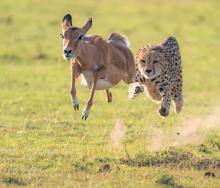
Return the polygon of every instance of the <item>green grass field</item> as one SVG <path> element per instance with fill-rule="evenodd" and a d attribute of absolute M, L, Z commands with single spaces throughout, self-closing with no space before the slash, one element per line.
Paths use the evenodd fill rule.
<path fill-rule="evenodd" d="M 51 0 L 38 1 L 34 0 L 1 0 L 0 5 L 0 153 L 0 187 L 101 187 L 169 187 L 188 188 L 197 187 L 218 188 L 220 184 L 220 80 L 219 72 L 220 68 L 220 31 L 220 4 L 219 0 L 133 0 L 122 1 L 118 0 L 104 1 L 93 0 L 85 1 L 63 0 L 65 1 Z M 89 94 L 89 90 L 77 84 L 78 97 L 80 102 L 80 112 L 74 112 L 69 92 L 70 86 L 70 64 L 62 59 L 62 42 L 59 36 L 61 29 L 61 20 L 66 13 L 71 13 L 73 17 L 73 24 L 77 26 L 83 25 L 89 16 L 93 17 L 93 26 L 88 34 L 98 34 L 106 38 L 113 32 L 117 32 L 127 35 L 131 42 L 131 48 L 134 53 L 140 47 L 147 43 L 158 43 L 168 36 L 173 35 L 178 39 L 182 55 L 183 65 L 184 93 L 184 110 L 179 115 L 175 115 L 172 107 L 170 116 L 166 119 L 159 118 L 157 111 L 158 106 L 143 95 L 134 100 L 129 101 L 127 96 L 128 90 L 128 85 L 121 83 L 112 89 L 113 101 L 110 105 L 105 101 L 105 91 L 99 91 L 95 92 L 95 99 L 90 116 L 86 121 L 81 121 L 81 113 Z"/>

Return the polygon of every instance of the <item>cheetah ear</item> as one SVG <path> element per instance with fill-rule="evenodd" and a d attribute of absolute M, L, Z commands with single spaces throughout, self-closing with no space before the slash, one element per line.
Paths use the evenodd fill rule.
<path fill-rule="evenodd" d="M 139 63 L 140 59 L 142 59 L 144 51 L 144 49 L 139 49 L 135 56 L 135 61 L 137 65 Z"/>

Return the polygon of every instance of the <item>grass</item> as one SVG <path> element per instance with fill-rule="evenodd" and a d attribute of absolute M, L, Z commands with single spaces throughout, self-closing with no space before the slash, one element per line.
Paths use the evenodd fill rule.
<path fill-rule="evenodd" d="M 0 135 L 0 187 L 118 187 L 217 187 L 220 183 L 220 133 L 218 128 L 199 130 L 199 134 L 206 135 L 195 142 L 169 147 L 169 145 L 158 151 L 151 151 L 149 143 L 155 138 L 154 131 L 159 130 L 163 133 L 168 133 L 175 128 L 181 127 L 188 119 L 204 117 L 212 113 L 212 109 L 219 106 L 220 94 L 219 60 L 220 55 L 218 50 L 220 46 L 219 34 L 220 24 L 219 19 L 220 13 L 218 8 L 220 4 L 218 0 L 166 1 L 137 0 L 119 1 L 58 1 L 46 0 L 40 3 L 36 0 L 24 0 L 16 1 L 1 0 L 0 7 Z M 75 113 L 71 105 L 69 90 L 70 82 L 70 65 L 61 58 L 62 53 L 61 40 L 59 36 L 61 29 L 61 19 L 65 13 L 72 13 L 75 26 L 81 26 L 89 16 L 93 16 L 94 24 L 89 34 L 98 34 L 106 38 L 113 32 L 117 31 L 128 36 L 131 42 L 133 52 L 146 43 L 156 43 L 173 34 L 179 40 L 183 61 L 184 95 L 185 103 L 183 112 L 178 116 L 174 114 L 172 108 L 170 116 L 166 119 L 161 119 L 156 112 L 158 106 L 142 95 L 135 100 L 128 102 L 127 95 L 128 86 L 122 83 L 112 89 L 113 97 L 113 104 L 107 104 L 105 100 L 105 91 L 99 91 L 95 92 L 95 102 L 87 121 L 81 121 L 81 113 L 90 91 L 77 84 L 78 97 L 80 104 L 80 112 Z M 111 133 L 117 118 L 121 119 L 126 130 L 125 136 L 122 142 L 121 149 L 115 151 L 112 146 Z M 208 172 L 215 173 L 214 177 L 204 176 Z M 217 128 L 220 122 L 214 122 Z"/>

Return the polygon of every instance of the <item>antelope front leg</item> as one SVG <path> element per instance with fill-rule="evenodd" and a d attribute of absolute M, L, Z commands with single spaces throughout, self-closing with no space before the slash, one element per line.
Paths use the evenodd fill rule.
<path fill-rule="evenodd" d="M 94 74 L 94 79 L 91 90 L 89 100 L 87 102 L 85 109 L 83 111 L 82 115 L 82 119 L 86 120 L 87 119 L 89 115 L 90 109 L 93 103 L 93 99 L 96 86 L 96 85 L 98 78 L 98 74 L 96 71 Z"/>
<path fill-rule="evenodd" d="M 71 91 L 70 91 L 72 98 L 72 103 L 75 111 L 78 110 L 79 110 L 79 104 L 76 94 L 75 80 L 78 73 L 77 70 L 78 72 L 78 68 L 76 63 L 73 63 L 71 69 L 72 69 L 71 72 Z"/>

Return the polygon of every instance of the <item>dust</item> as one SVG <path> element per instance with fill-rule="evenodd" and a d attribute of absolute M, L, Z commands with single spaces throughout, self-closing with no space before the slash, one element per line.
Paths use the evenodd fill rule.
<path fill-rule="evenodd" d="M 177 146 L 189 144 L 193 144 L 201 142 L 202 140 L 206 138 L 207 134 L 207 130 L 210 129 L 217 128 L 220 123 L 220 107 L 216 107 L 209 114 L 205 116 L 195 117 L 190 118 L 184 121 L 184 123 L 180 127 L 173 129 L 168 132 L 163 132 L 163 130 L 159 129 L 155 129 L 152 134 L 151 137 L 152 137 L 149 146 L 149 150 L 153 151 L 157 151 L 163 149 L 173 146 Z"/>
<path fill-rule="evenodd" d="M 114 150 L 118 150 L 121 149 L 122 142 L 125 135 L 126 130 L 124 126 L 122 121 L 120 119 L 116 119 L 116 121 L 113 129 L 111 135 L 112 142 L 112 146 Z"/>

